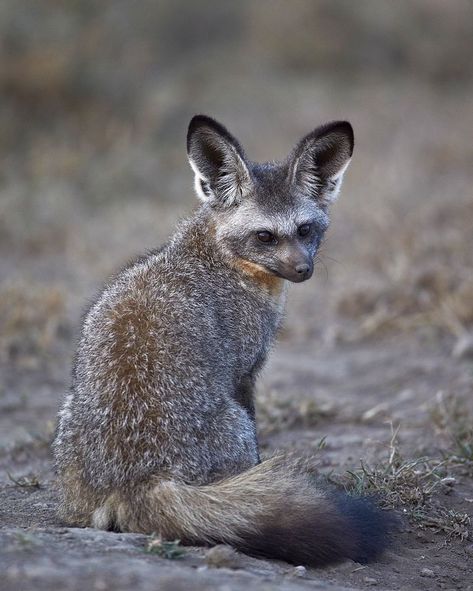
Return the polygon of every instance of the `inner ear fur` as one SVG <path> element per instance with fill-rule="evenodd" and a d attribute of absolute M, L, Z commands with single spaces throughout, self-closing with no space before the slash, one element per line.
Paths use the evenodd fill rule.
<path fill-rule="evenodd" d="M 195 115 L 190 123 L 187 136 L 187 151 L 190 164 L 195 174 L 195 188 L 198 195 L 202 200 L 225 205 L 231 205 L 237 203 L 249 192 L 251 185 L 251 177 L 244 152 L 240 144 L 225 127 L 210 117 L 203 115 Z"/>
<path fill-rule="evenodd" d="M 303 192 L 320 202 L 321 205 L 328 205 L 336 199 L 340 189 L 344 173 L 352 157 L 354 145 L 354 136 L 353 129 L 350 123 L 346 121 L 335 121 L 319 127 L 315 129 L 301 140 L 295 148 L 290 158 L 290 167 L 291 181 Z"/>

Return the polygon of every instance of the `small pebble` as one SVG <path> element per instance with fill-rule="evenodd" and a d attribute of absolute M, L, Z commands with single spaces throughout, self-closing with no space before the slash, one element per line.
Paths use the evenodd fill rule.
<path fill-rule="evenodd" d="M 435 576 L 435 575 L 434 571 L 428 568 L 424 568 L 420 571 L 420 575 L 423 577 L 428 577 L 430 578 Z"/>
<path fill-rule="evenodd" d="M 372 577 L 366 576 L 363 579 L 364 583 L 371 586 L 375 586 L 378 584 L 378 580 Z"/>
<path fill-rule="evenodd" d="M 294 567 L 290 574 L 292 574 L 292 576 L 302 578 L 307 576 L 307 569 L 303 566 L 302 565 Z"/>
<path fill-rule="evenodd" d="M 210 549 L 205 556 L 205 562 L 208 567 L 221 568 L 238 569 L 242 567 L 243 560 L 241 555 L 231 547 L 226 545 L 217 545 Z"/>
<path fill-rule="evenodd" d="M 456 478 L 452 477 L 445 477 L 441 479 L 441 483 L 447 486 L 451 487 L 455 486 L 455 485 L 457 482 Z"/>

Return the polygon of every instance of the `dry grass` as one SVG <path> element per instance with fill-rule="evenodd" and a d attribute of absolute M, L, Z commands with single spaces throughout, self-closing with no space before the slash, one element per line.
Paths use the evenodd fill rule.
<path fill-rule="evenodd" d="M 437 395 L 435 404 L 431 407 L 430 414 L 431 418 L 440 435 L 444 436 L 447 441 L 448 449 L 445 455 L 448 459 L 450 463 L 459 464 L 473 471 L 473 414 L 465 401 L 451 394 L 446 394 L 440 391 Z"/>
<path fill-rule="evenodd" d="M 446 204 L 429 203 L 415 211 L 396 216 L 391 212 L 381 217 L 377 229 L 373 232 L 372 243 L 381 246 L 363 254 L 363 264 L 366 264 L 369 278 L 366 283 L 345 292 L 337 301 L 337 310 L 343 317 L 355 320 L 357 329 L 349 335 L 348 340 L 377 336 L 386 332 L 411 330 L 426 326 L 459 336 L 467 332 L 473 324 L 473 282 L 470 256 L 473 251 L 473 233 L 470 228 L 473 217 L 473 200 Z"/>
<path fill-rule="evenodd" d="M 442 532 L 450 539 L 456 537 L 463 541 L 469 539 L 471 519 L 468 514 L 454 511 L 443 505 L 439 499 L 439 493 L 449 494 L 457 480 L 449 475 L 449 458 L 439 459 L 424 457 L 412 459 L 403 457 L 399 448 L 398 439 L 399 428 L 393 429 L 389 447 L 388 459 L 373 466 L 362 463 L 358 470 L 348 472 L 344 478 L 334 478 L 336 482 L 343 484 L 348 492 L 362 495 L 375 495 L 382 506 L 400 510 L 409 520 L 421 529 L 430 529 L 436 532 Z"/>
<path fill-rule="evenodd" d="M 36 366 L 41 358 L 45 358 L 52 353 L 62 329 L 67 328 L 67 320 L 65 312 L 65 300 L 63 291 L 59 286 L 33 283 L 23 281 L 14 283 L 5 283 L 0 288 L 0 361 L 9 363 L 13 362 L 25 366 Z"/>
<path fill-rule="evenodd" d="M 16 487 L 23 488 L 33 488 L 37 489 L 41 487 L 41 484 L 36 474 L 31 474 L 23 475 L 19 477 L 14 477 L 7 471 L 7 475 L 9 479 Z"/>
<path fill-rule="evenodd" d="M 398 439 L 399 428 L 393 430 L 391 439 L 389 443 L 389 455 L 386 461 L 381 462 L 374 466 L 361 463 L 360 469 L 348 472 L 349 476 L 348 489 L 359 494 L 375 494 L 380 495 L 383 505 L 387 507 L 417 508 L 427 504 L 435 490 L 442 486 L 442 482 L 446 475 L 444 463 L 440 461 L 435 461 L 426 457 L 411 459 L 404 458 L 399 450 Z"/>
<path fill-rule="evenodd" d="M 421 510 L 413 512 L 412 516 L 421 529 L 430 529 L 435 533 L 442 533 L 446 535 L 447 541 L 456 538 L 463 542 L 470 539 L 470 534 L 471 518 L 468 514 L 441 507 L 437 507 L 434 514 Z"/>
<path fill-rule="evenodd" d="M 257 425 L 259 433 L 263 436 L 295 428 L 310 428 L 320 424 L 322 420 L 335 417 L 336 409 L 333 404 L 321 404 L 312 398 L 304 398 L 300 399 L 288 398 L 282 398 L 280 393 L 273 391 L 269 391 L 256 398 Z"/>

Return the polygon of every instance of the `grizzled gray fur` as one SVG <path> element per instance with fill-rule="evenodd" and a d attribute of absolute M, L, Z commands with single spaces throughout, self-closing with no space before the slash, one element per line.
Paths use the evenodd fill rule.
<path fill-rule="evenodd" d="M 345 558 L 370 559 L 377 555 L 384 545 L 386 527 L 378 509 L 362 499 L 350 502 L 313 484 L 304 462 L 279 455 L 260 463 L 256 435 L 253 394 L 256 377 L 264 363 L 282 319 L 287 283 L 310 279 L 314 258 L 328 224 L 328 207 L 336 197 L 353 150 L 353 130 L 348 122 L 334 122 L 316 129 L 300 141 L 284 163 L 250 163 L 238 142 L 223 126 L 207 116 L 195 116 L 190 123 L 187 142 L 189 160 L 195 175 L 195 190 L 204 203 L 190 219 L 182 224 L 167 244 L 129 266 L 107 285 L 85 317 L 75 363 L 72 387 L 60 412 L 54 451 L 61 495 L 60 516 L 72 524 L 125 531 L 152 532 L 189 543 L 229 543 L 251 554 L 282 558 L 295 563 L 320 564 Z"/>

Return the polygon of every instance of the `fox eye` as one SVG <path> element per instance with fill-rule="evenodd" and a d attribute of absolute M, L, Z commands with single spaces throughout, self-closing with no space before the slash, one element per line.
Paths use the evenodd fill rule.
<path fill-rule="evenodd" d="M 265 243 L 271 243 L 276 242 L 275 237 L 273 234 L 268 231 L 261 231 L 257 232 L 257 237 L 260 242 Z"/>
<path fill-rule="evenodd" d="M 309 233 L 311 229 L 311 225 L 309 224 L 304 224 L 298 227 L 298 235 L 302 237 L 307 236 Z"/>

